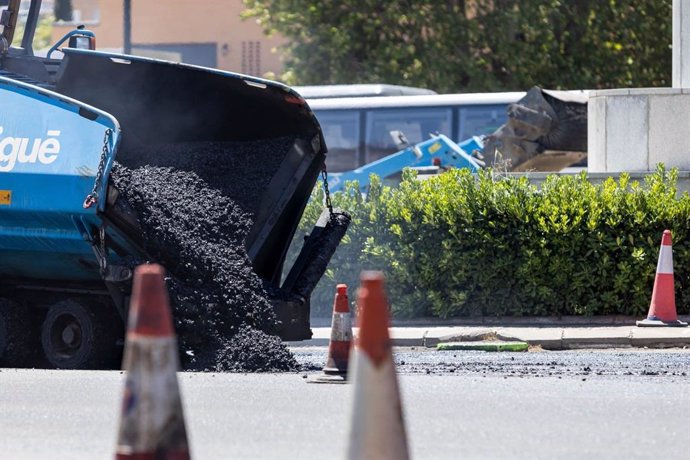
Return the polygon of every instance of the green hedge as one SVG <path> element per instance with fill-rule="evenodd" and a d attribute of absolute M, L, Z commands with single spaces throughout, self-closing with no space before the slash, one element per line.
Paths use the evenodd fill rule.
<path fill-rule="evenodd" d="M 361 269 L 384 270 L 393 313 L 399 317 L 430 317 L 532 315 L 602 315 L 606 314 L 647 315 L 662 233 L 665 228 L 673 231 L 677 307 L 680 314 L 689 312 L 690 294 L 683 293 L 690 282 L 690 255 L 688 235 L 690 216 L 690 199 L 686 193 L 677 198 L 676 187 L 677 171 L 660 168 L 640 183 L 623 174 L 618 181 L 610 179 L 599 185 L 591 184 L 584 173 L 572 176 L 550 176 L 539 188 L 524 178 L 500 177 L 488 169 L 474 175 L 458 168 L 424 181 L 415 179 L 413 171 L 405 171 L 401 185 L 392 189 L 375 178 L 365 199 L 352 184 L 332 197 L 335 205 L 353 213 L 353 223 L 312 296 L 312 310 L 315 315 L 330 316 L 336 283 L 347 283 L 353 301 Z M 300 229 L 302 234 L 309 231 L 322 209 L 323 192 L 318 186 L 307 208 Z M 290 257 L 294 258 L 299 245 L 293 243 Z"/>

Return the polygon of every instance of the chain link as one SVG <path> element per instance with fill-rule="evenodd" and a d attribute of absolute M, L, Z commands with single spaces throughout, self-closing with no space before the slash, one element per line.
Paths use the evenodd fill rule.
<path fill-rule="evenodd" d="M 100 226 L 99 231 L 100 249 L 101 251 L 99 263 L 102 277 L 106 274 L 107 265 L 107 258 L 106 241 L 106 235 L 105 226 Z"/>
<path fill-rule="evenodd" d="M 333 219 L 334 215 L 333 208 L 328 183 L 328 175 L 327 168 L 325 162 L 324 163 L 321 173 L 325 195 L 325 203 L 329 211 L 330 218 Z"/>
<path fill-rule="evenodd" d="M 83 206 L 86 210 L 98 202 L 99 196 L 98 191 L 101 187 L 103 178 L 105 165 L 109 150 L 109 141 L 113 131 L 109 128 L 105 130 L 100 160 L 92 192 L 88 194 L 84 201 Z"/>

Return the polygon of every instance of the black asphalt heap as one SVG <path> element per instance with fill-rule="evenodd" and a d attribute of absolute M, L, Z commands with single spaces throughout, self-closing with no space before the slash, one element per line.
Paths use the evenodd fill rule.
<path fill-rule="evenodd" d="M 243 211 L 255 215 L 262 195 L 272 178 L 278 170 L 287 150 L 294 144 L 294 138 L 276 138 L 278 139 L 249 142 L 183 142 L 150 146 L 128 146 L 117 155 L 118 162 L 130 168 L 137 168 L 150 165 L 172 168 L 176 170 L 193 172 L 206 182 L 208 187 L 216 189 L 226 196 L 231 198 Z"/>
<path fill-rule="evenodd" d="M 184 368 L 188 370 L 247 371 L 288 371 L 297 369 L 297 363 L 279 339 L 268 335 L 275 332 L 276 320 L 262 281 L 253 270 L 243 242 L 253 224 L 253 217 L 261 195 L 291 143 L 281 138 L 271 145 L 265 142 L 247 146 L 238 154 L 233 149 L 238 145 L 213 143 L 177 144 L 166 154 L 160 149 L 147 158 L 129 152 L 121 157 L 128 166 L 116 164 L 111 176 L 122 197 L 136 213 L 148 256 L 165 266 L 169 274 L 168 283 Z M 145 166 L 147 159 L 157 166 Z"/>

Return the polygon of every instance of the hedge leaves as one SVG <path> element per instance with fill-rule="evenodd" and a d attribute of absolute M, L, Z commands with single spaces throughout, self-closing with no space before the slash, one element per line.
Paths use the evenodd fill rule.
<path fill-rule="evenodd" d="M 663 229 L 672 229 L 677 303 L 679 313 L 689 312 L 690 296 L 683 291 L 690 282 L 690 247 L 687 239 L 690 222 L 690 196 L 676 196 L 677 171 L 660 167 L 640 184 L 623 173 L 618 181 L 610 178 L 598 186 L 589 182 L 585 173 L 578 175 L 550 176 L 539 188 L 523 177 L 502 177 L 487 169 L 476 175 L 457 168 L 427 180 L 417 180 L 413 171 L 405 171 L 399 187 L 388 187 L 375 177 L 366 198 L 359 194 L 355 183 L 333 196 L 334 204 L 353 213 L 353 221 L 347 235 L 331 261 L 329 269 L 312 296 L 312 310 L 324 316 L 330 315 L 336 283 L 350 285 L 350 299 L 354 302 L 360 269 L 384 270 L 393 313 L 400 317 L 428 317 L 530 315 L 591 315 L 618 314 L 644 316 L 648 310 Z M 307 233 L 322 209 L 323 190 L 316 188 L 299 230 Z M 294 243 L 290 251 L 293 258 L 301 246 Z"/>

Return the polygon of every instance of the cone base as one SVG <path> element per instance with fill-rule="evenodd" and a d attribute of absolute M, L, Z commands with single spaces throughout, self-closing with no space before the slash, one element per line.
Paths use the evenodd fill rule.
<path fill-rule="evenodd" d="M 334 367 L 324 366 L 322 370 L 324 374 L 331 375 L 347 376 L 347 365 L 343 366 L 345 367 Z"/>
<path fill-rule="evenodd" d="M 639 327 L 687 327 L 688 323 L 677 320 L 671 321 L 664 321 L 657 319 L 653 319 L 647 318 L 647 319 L 636 321 L 636 326 Z"/>
<path fill-rule="evenodd" d="M 348 381 L 345 374 L 335 375 L 322 374 L 315 377 L 307 380 L 307 383 L 332 384 L 343 384 L 348 383 Z"/>

